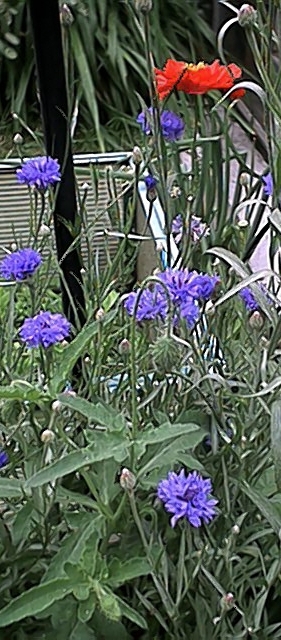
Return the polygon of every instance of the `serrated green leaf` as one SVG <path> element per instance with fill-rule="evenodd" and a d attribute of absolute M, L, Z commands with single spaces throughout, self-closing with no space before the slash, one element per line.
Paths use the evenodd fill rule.
<path fill-rule="evenodd" d="M 107 581 L 109 585 L 113 588 L 123 585 L 127 582 L 135 578 L 143 575 L 147 575 L 151 572 L 151 568 L 146 558 L 140 558 L 136 557 L 131 559 L 124 562 L 118 558 L 113 558 L 108 567 L 109 575 Z"/>
<path fill-rule="evenodd" d="M 26 591 L 19 596 L 9 602 L 7 606 L 0 610 L 0 629 L 29 616 L 33 616 L 47 608 L 54 602 L 63 599 L 69 592 L 70 594 L 75 586 L 68 578 L 60 578 L 32 588 Z"/>

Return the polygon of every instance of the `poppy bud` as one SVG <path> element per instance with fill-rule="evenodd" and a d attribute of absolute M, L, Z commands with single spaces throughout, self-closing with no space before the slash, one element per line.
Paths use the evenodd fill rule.
<path fill-rule="evenodd" d="M 62 407 L 62 403 L 58 400 L 55 400 L 52 404 L 52 409 L 54 412 L 58 412 L 60 411 Z"/>
<path fill-rule="evenodd" d="M 257 16 L 257 12 L 253 6 L 249 4 L 243 4 L 240 8 L 238 12 L 238 22 L 241 27 L 244 27 L 249 26 L 255 23 L 256 21 Z"/>

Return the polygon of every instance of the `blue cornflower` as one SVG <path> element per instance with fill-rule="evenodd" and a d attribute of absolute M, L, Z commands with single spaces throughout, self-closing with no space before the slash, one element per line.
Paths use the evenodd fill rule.
<path fill-rule="evenodd" d="M 264 186 L 263 191 L 265 196 L 271 196 L 273 193 L 273 188 L 274 188 L 272 175 L 273 174 L 269 173 L 268 174 L 262 177 L 262 182 L 263 180 Z"/>
<path fill-rule="evenodd" d="M 246 310 L 248 311 L 252 311 L 259 310 L 260 308 L 258 303 L 255 298 L 253 293 L 250 288 L 246 287 L 242 289 L 241 289 L 239 293 L 239 295 L 243 301 L 245 305 Z"/>
<path fill-rule="evenodd" d="M 61 180 L 60 166 L 57 160 L 46 156 L 38 156 L 24 162 L 21 168 L 16 171 L 17 178 L 19 183 L 28 185 L 30 187 L 34 187 L 41 191 L 45 191 L 48 187 L 52 186 Z"/>
<path fill-rule="evenodd" d="M 146 187 L 148 191 L 154 189 L 157 183 L 157 179 L 153 176 L 154 175 L 148 174 L 144 179 Z"/>
<path fill-rule="evenodd" d="M 124 307 L 129 315 L 135 315 L 136 320 L 140 322 L 144 320 L 152 320 L 156 319 L 165 320 L 167 315 L 168 307 L 167 298 L 163 291 L 158 291 L 154 289 L 144 289 L 139 297 L 139 301 L 136 309 L 136 300 L 139 291 L 130 293 L 124 301 Z"/>
<path fill-rule="evenodd" d="M 220 280 L 218 276 L 211 276 L 207 274 L 199 274 L 195 271 L 190 274 L 190 278 L 188 288 L 188 294 L 197 300 L 207 301 L 211 298 L 213 294 L 216 287 Z"/>
<path fill-rule="evenodd" d="M 181 117 L 171 111 L 165 110 L 160 113 L 160 120 L 161 132 L 165 140 L 169 142 L 173 142 L 178 140 L 182 138 L 184 133 L 185 125 Z M 153 108 L 151 107 L 146 110 L 140 113 L 136 120 L 138 124 L 140 124 L 143 132 L 147 135 L 151 134 L 153 131 Z"/>
<path fill-rule="evenodd" d="M 41 264 L 42 260 L 41 255 L 37 251 L 30 248 L 23 249 L 20 249 L 7 255 L 0 263 L 0 275 L 7 280 L 11 280 L 22 281 L 34 274 L 36 270 Z"/>
<path fill-rule="evenodd" d="M 191 238 L 194 243 L 198 242 L 203 236 L 209 236 L 210 230 L 200 217 L 192 215 L 190 219 L 190 227 L 189 229 Z M 183 233 L 183 219 L 180 213 L 174 219 L 172 223 L 172 233 L 175 234 L 175 241 L 177 244 L 181 241 Z"/>
<path fill-rule="evenodd" d="M 180 317 L 184 319 L 185 320 L 188 327 L 188 328 L 192 329 L 194 327 L 200 316 L 200 310 L 197 304 L 195 303 L 193 298 L 189 297 L 180 305 L 179 313 Z"/>
<path fill-rule="evenodd" d="M 254 295 L 253 291 L 249 287 L 245 287 L 239 291 L 239 296 L 243 301 L 245 305 L 246 310 L 250 312 L 260 310 L 260 306 Z M 261 294 L 263 294 L 265 302 L 268 304 L 273 304 L 268 294 L 266 287 L 262 284 L 258 284 Z"/>
<path fill-rule="evenodd" d="M 70 333 L 70 323 L 64 316 L 58 313 L 53 314 L 47 311 L 41 311 L 39 314 L 25 320 L 19 332 L 21 338 L 30 348 L 37 347 L 41 345 L 46 348 L 65 339 Z"/>
<path fill-rule="evenodd" d="M 6 452 L 2 450 L 0 450 L 0 468 L 1 468 L 8 464 L 9 460 L 8 456 Z"/>
<path fill-rule="evenodd" d="M 178 269 L 167 268 L 164 272 L 160 273 L 157 277 L 165 284 L 168 289 L 172 302 L 176 305 L 183 303 L 190 297 L 189 288 L 190 272 L 186 269 Z"/>
<path fill-rule="evenodd" d="M 164 504 L 166 511 L 174 515 L 171 519 L 171 526 L 174 527 L 179 519 L 186 518 L 192 526 L 199 527 L 203 522 L 208 524 L 214 517 L 216 513 L 215 506 L 219 501 L 211 497 L 212 489 L 212 485 L 210 479 L 204 479 L 195 471 L 186 476 L 184 470 L 181 470 L 179 474 L 169 471 L 167 479 L 162 480 L 158 485 L 157 492 L 157 496 Z"/>

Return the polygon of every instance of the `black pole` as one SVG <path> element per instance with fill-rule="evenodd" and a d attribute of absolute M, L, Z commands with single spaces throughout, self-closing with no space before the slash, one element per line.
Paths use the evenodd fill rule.
<path fill-rule="evenodd" d="M 79 248 L 74 249 L 64 257 L 74 239 L 64 222 L 74 226 L 77 210 L 73 164 L 69 128 L 69 116 L 61 31 L 58 0 L 28 0 L 33 36 L 42 117 L 47 155 L 57 159 L 60 164 L 62 172 L 62 178 L 57 190 L 54 214 L 54 224 L 58 259 L 61 265 L 65 283 L 61 281 L 62 289 L 63 311 L 72 324 L 78 328 L 85 323 L 85 303 L 80 271 L 81 267 Z M 71 297 L 74 302 L 75 310 L 71 302 Z"/>

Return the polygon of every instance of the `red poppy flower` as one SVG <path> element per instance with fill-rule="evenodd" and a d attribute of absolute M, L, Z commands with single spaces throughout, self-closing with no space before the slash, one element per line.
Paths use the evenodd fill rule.
<path fill-rule="evenodd" d="M 166 63 L 163 70 L 155 68 L 155 74 L 156 86 L 160 100 L 167 96 L 172 90 L 176 89 L 191 94 L 203 94 L 211 90 L 217 89 L 226 90 L 233 86 L 236 79 L 240 78 L 242 72 L 240 68 L 232 63 L 226 66 L 221 64 L 217 59 L 209 65 L 202 62 L 195 64 L 177 61 L 170 59 Z"/>

